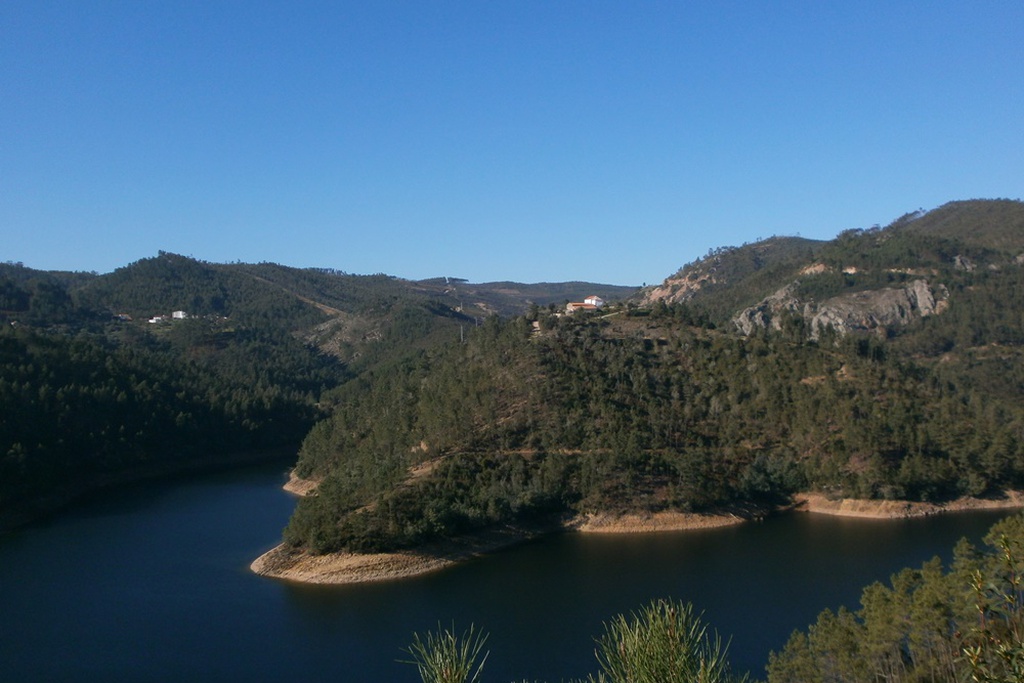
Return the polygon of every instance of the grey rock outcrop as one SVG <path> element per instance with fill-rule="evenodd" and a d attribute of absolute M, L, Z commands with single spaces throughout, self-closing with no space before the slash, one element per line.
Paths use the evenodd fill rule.
<path fill-rule="evenodd" d="M 795 293 L 798 283 L 794 282 L 778 290 L 764 299 L 758 304 L 742 311 L 733 318 L 733 322 L 742 334 L 750 336 L 759 328 L 781 329 L 782 321 L 785 313 L 792 313 L 806 318 L 806 305 L 796 298 Z"/>
<path fill-rule="evenodd" d="M 840 295 L 820 302 L 801 301 L 795 297 L 796 283 L 790 284 L 771 295 L 755 306 L 744 310 L 732 320 L 743 334 L 750 335 L 759 328 L 780 329 L 787 313 L 803 317 L 812 338 L 818 338 L 822 330 L 830 327 L 840 334 L 856 331 L 883 330 L 890 327 L 904 326 L 919 318 L 940 313 L 948 306 L 949 291 L 942 285 L 933 288 L 926 280 L 918 279 L 900 287 L 864 291 Z"/>
<path fill-rule="evenodd" d="M 968 272 L 976 271 L 976 265 L 968 258 L 961 255 L 956 255 L 953 260 L 955 269 Z"/>

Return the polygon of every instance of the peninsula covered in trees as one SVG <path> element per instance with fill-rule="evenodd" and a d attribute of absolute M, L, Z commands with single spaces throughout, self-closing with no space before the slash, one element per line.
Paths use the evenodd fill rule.
<path fill-rule="evenodd" d="M 333 413 L 310 431 L 300 451 L 296 474 L 319 483 L 315 494 L 302 498 L 284 535 L 285 549 L 312 553 L 393 551 L 485 530 L 541 528 L 586 514 L 714 511 L 745 506 L 768 510 L 804 490 L 836 498 L 925 501 L 996 495 L 1024 483 L 1024 207 L 1018 201 L 955 203 L 902 217 L 888 227 L 845 232 L 829 243 L 782 237 L 714 252 L 633 300 L 595 312 L 561 315 L 558 309 L 535 307 L 524 316 L 489 319 L 462 342 L 433 347 L 327 392 Z"/>

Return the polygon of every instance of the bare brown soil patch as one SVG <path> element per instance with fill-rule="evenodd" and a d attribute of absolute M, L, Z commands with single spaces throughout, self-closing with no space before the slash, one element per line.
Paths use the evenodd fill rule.
<path fill-rule="evenodd" d="M 643 514 L 591 514 L 578 517 L 563 525 L 526 530 L 508 528 L 433 544 L 414 550 L 398 552 L 363 554 L 345 552 L 316 555 L 290 549 L 281 544 L 256 559 L 249 567 L 259 575 L 291 581 L 322 584 L 346 584 L 387 581 L 418 576 L 450 567 L 460 562 L 516 544 L 538 535 L 563 530 L 572 530 L 587 533 L 642 533 L 716 528 L 742 523 L 748 517 L 735 513 L 709 514 L 670 512 Z"/>
<path fill-rule="evenodd" d="M 579 517 L 569 525 L 572 529 L 587 533 L 643 533 L 663 531 L 675 531 L 714 528 L 736 525 L 745 522 L 746 518 L 731 514 L 706 514 L 663 511 L 654 513 L 643 514 L 639 513 L 615 515 L 609 514 L 589 514 Z"/>
<path fill-rule="evenodd" d="M 419 575 L 440 569 L 454 564 L 455 560 L 441 557 L 432 557 L 408 553 L 387 553 L 371 554 L 335 553 L 324 555 L 313 555 L 289 551 L 284 545 L 279 545 L 256 559 L 250 566 L 251 570 L 260 575 L 298 582 L 322 584 L 345 584 L 392 580 Z"/>
<path fill-rule="evenodd" d="M 552 529 L 529 530 L 517 529 L 502 529 L 428 545 L 416 550 L 385 553 L 372 553 L 364 554 L 345 552 L 316 555 L 290 549 L 281 544 L 251 562 L 250 569 L 259 575 L 292 581 L 321 584 L 350 584 L 396 580 L 431 573 L 484 554 L 522 542 L 538 534 L 552 531 Z"/>
<path fill-rule="evenodd" d="M 310 495 L 318 486 L 319 482 L 315 480 L 298 477 L 292 470 L 287 481 L 282 488 L 286 491 L 296 495 L 303 496 Z"/>

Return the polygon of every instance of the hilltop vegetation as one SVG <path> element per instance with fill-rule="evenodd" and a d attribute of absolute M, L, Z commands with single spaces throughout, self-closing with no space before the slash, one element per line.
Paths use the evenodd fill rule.
<path fill-rule="evenodd" d="M 45 273 L 8 265 L 0 273 L 4 293 L 0 341 L 0 511 L 43 508 L 101 484 L 142 475 L 225 462 L 246 454 L 287 453 L 317 419 L 316 400 L 321 391 L 346 379 L 345 370 L 292 335 L 291 327 L 323 317 L 316 309 L 255 289 L 247 291 L 204 264 L 168 254 L 127 267 L 107 278 Z M 256 311 L 264 309 L 277 313 L 273 324 L 261 324 Z M 170 321 L 172 310 L 190 310 L 190 318 Z M 146 321 L 159 313 L 169 321 L 154 325 Z"/>
<path fill-rule="evenodd" d="M 685 302 L 707 313 L 717 325 L 727 325 L 738 312 L 757 303 L 795 281 L 799 301 L 820 300 L 836 295 L 893 286 L 923 277 L 936 282 L 958 279 L 961 272 L 1003 268 L 1020 264 L 1024 226 L 1024 204 L 1018 201 L 996 200 L 952 202 L 932 211 L 907 213 L 886 226 L 847 230 L 827 242 L 788 237 L 774 237 L 756 243 L 713 250 L 706 257 L 685 266 L 659 286 L 650 288 L 643 294 L 642 305 Z"/>

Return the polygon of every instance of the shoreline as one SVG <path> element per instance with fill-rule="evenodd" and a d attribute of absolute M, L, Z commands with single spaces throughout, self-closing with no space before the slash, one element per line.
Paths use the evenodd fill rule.
<path fill-rule="evenodd" d="M 688 513 L 672 511 L 662 511 L 653 513 L 633 513 L 621 514 L 599 513 L 586 513 L 575 518 L 566 525 L 566 529 L 583 533 L 604 534 L 622 534 L 651 533 L 721 528 L 745 523 L 759 515 L 722 512 L 716 513 Z"/>
<path fill-rule="evenodd" d="M 282 543 L 253 560 L 249 569 L 258 575 L 281 580 L 303 583 L 341 585 L 395 580 L 422 575 L 454 565 L 458 560 L 446 558 L 431 558 L 408 553 L 357 554 L 344 552 L 318 556 L 290 552 Z"/>
<path fill-rule="evenodd" d="M 285 491 L 301 497 L 312 494 L 319 485 L 319 481 L 308 479 L 303 479 L 295 474 L 294 467 L 289 472 L 289 479 L 282 487 Z"/>
<path fill-rule="evenodd" d="M 788 508 L 792 511 L 867 519 L 904 519 L 928 516 L 938 514 L 984 510 L 1011 509 L 1024 507 L 1024 491 L 1005 491 L 1002 498 L 983 498 L 965 497 L 942 503 L 937 503 L 860 499 L 831 499 L 821 493 L 800 493 L 793 496 L 793 504 Z"/>
<path fill-rule="evenodd" d="M 380 553 L 362 553 L 343 552 L 315 555 L 289 549 L 280 544 L 259 556 L 250 565 L 250 570 L 258 575 L 293 582 L 336 585 L 381 582 L 425 575 L 529 540 L 536 537 L 561 530 L 561 526 L 534 530 L 510 528 L 486 531 L 479 534 L 427 544 L 420 549 Z"/>
<path fill-rule="evenodd" d="M 361 554 L 345 552 L 317 555 L 287 549 L 281 543 L 251 562 L 250 569 L 258 575 L 292 582 L 339 585 L 391 581 L 429 574 L 486 554 L 524 542 L 543 534 L 557 532 L 613 534 L 633 534 L 714 529 L 737 525 L 772 514 L 796 512 L 881 520 L 903 519 L 948 513 L 1000 509 L 1024 508 L 1024 491 L 1007 491 L 1001 499 L 963 498 L 944 503 L 848 499 L 830 499 L 822 493 L 803 493 L 795 495 L 790 505 L 770 510 L 749 507 L 732 509 L 709 514 L 674 512 L 616 514 L 608 513 L 591 513 L 580 515 L 557 527 L 529 531 L 509 528 L 428 545 L 416 550 L 385 553 Z"/>

